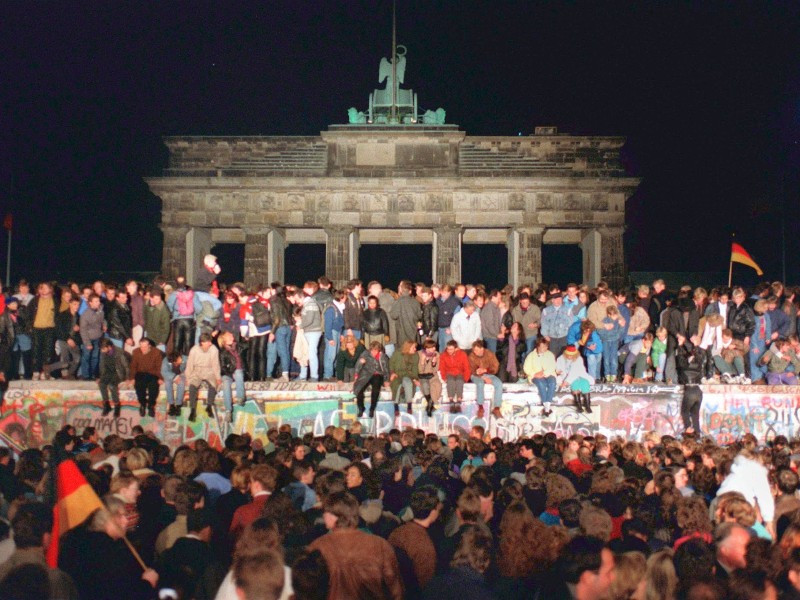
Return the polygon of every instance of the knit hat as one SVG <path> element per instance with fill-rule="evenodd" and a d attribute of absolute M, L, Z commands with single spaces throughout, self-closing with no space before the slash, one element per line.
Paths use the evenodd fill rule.
<path fill-rule="evenodd" d="M 569 345 L 564 349 L 563 353 L 566 358 L 568 358 L 572 359 L 578 357 L 579 353 L 577 349 L 574 345 Z"/>

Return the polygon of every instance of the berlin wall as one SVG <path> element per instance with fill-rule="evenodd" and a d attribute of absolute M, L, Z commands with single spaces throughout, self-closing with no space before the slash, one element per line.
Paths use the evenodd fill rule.
<path fill-rule="evenodd" d="M 218 395 L 216 417 L 210 420 L 201 408 L 196 423 L 189 423 L 187 407 L 178 418 L 167 417 L 165 395 L 162 389 L 155 417 L 140 417 L 134 389 L 121 388 L 122 410 L 120 418 L 102 417 L 102 402 L 96 385 L 89 383 L 44 381 L 36 382 L 13 382 L 4 396 L 0 418 L 0 443 L 17 450 L 45 445 L 64 424 L 72 424 L 79 430 L 94 425 L 102 437 L 112 433 L 129 436 L 135 424 L 153 432 L 172 449 L 203 438 L 219 448 L 228 434 L 245 432 L 266 441 L 267 430 L 289 423 L 298 436 L 309 432 L 321 436 L 328 425 L 347 426 L 356 420 L 357 409 L 350 385 L 333 383 L 247 383 L 247 406 L 235 408 L 233 422 L 228 424 Z M 490 434 L 506 440 L 551 431 L 560 436 L 602 434 L 636 440 L 652 429 L 661 434 L 679 435 L 683 429 L 680 413 L 681 387 L 660 385 L 597 385 L 592 388 L 593 413 L 576 413 L 570 394 L 558 394 L 552 415 L 545 419 L 534 388 L 517 384 L 504 385 L 502 420 L 489 416 L 490 400 L 485 404 L 487 417 L 477 420 L 473 385 L 467 384 L 461 413 L 451 415 L 446 404 L 428 418 L 423 403 L 415 401 L 409 414 L 401 403 L 401 415 L 396 419 L 388 391 L 384 391 L 374 420 L 363 420 L 367 433 L 382 433 L 394 428 L 416 427 L 441 436 L 467 432 L 474 423 L 484 425 Z M 704 396 L 701 414 L 703 433 L 721 444 L 732 442 L 750 431 L 763 443 L 779 435 L 800 436 L 800 394 L 795 386 L 703 386 Z M 491 398 L 491 386 L 486 386 L 486 399 Z"/>

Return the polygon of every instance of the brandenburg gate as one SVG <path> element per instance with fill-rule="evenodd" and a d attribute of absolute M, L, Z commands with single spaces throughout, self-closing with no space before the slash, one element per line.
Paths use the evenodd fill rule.
<path fill-rule="evenodd" d="M 508 251 L 508 279 L 513 285 L 542 283 L 542 244 L 577 244 L 583 251 L 583 283 L 596 284 L 601 278 L 616 286 L 622 283 L 626 274 L 623 245 L 626 200 L 635 192 L 640 180 L 627 176 L 619 160 L 623 137 L 563 135 L 552 127 L 538 127 L 531 136 L 469 136 L 455 125 L 445 123 L 444 109 L 419 111 L 414 91 L 401 88 L 405 67 L 405 49 L 400 45 L 394 61 L 382 59 L 379 80 L 387 85 L 370 93 L 367 111 L 349 110 L 349 124 L 332 125 L 318 136 L 260 136 L 254 137 L 180 136 L 164 138 L 170 161 L 162 176 L 146 179 L 151 191 L 162 199 L 163 273 L 169 276 L 186 275 L 190 283 L 205 254 L 217 243 L 245 244 L 245 284 L 284 281 L 284 251 L 292 243 L 326 243 L 326 275 L 338 284 L 358 276 L 358 251 L 363 244 L 432 244 L 431 282 L 454 283 L 461 280 L 461 248 L 464 243 L 506 244 Z"/>

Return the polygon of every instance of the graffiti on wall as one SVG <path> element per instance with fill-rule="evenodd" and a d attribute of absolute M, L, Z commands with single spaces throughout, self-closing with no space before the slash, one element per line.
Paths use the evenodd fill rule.
<path fill-rule="evenodd" d="M 152 432 L 172 449 L 202 438 L 219 448 L 230 433 L 247 433 L 264 441 L 269 430 L 288 423 L 297 435 L 323 435 L 326 427 L 353 424 L 357 418 L 357 406 L 348 385 L 328 384 L 248 384 L 246 406 L 236 406 L 230 423 L 219 395 L 214 418 L 208 418 L 200 408 L 196 422 L 188 422 L 189 409 L 185 407 L 179 417 L 167 417 L 165 393 L 160 395 L 155 417 L 140 417 L 134 390 L 121 388 L 122 409 L 120 418 L 103 417 L 99 392 L 93 384 L 38 382 L 12 386 L 7 390 L 0 414 L 0 443 L 18 450 L 45 445 L 64 424 L 71 424 L 79 430 L 92 425 L 103 436 L 114 433 L 129 437 L 137 424 Z M 507 440 L 551 431 L 560 436 L 602 434 L 636 440 L 653 429 L 660 434 L 679 435 L 684 428 L 680 415 L 682 390 L 679 386 L 645 385 L 636 386 L 602 385 L 592 387 L 592 414 L 576 412 L 571 394 L 557 394 L 551 416 L 543 417 L 537 392 L 526 385 L 505 385 L 500 420 L 490 416 L 490 399 L 485 403 L 486 417 L 478 420 L 474 385 L 465 385 L 465 397 L 459 413 L 450 413 L 448 403 L 437 403 L 437 411 L 429 418 L 422 403 L 415 399 L 410 413 L 403 402 L 398 415 L 387 391 L 382 394 L 374 419 L 361 419 L 366 433 L 377 434 L 396 428 L 418 428 L 444 437 L 452 433 L 466 433 L 476 424 L 484 426 L 489 434 Z M 785 386 L 705 386 L 701 416 L 704 432 L 720 443 L 728 443 L 751 431 L 762 443 L 782 434 L 788 437 L 800 435 L 800 388 Z M 487 385 L 486 398 L 492 398 L 491 387 Z"/>

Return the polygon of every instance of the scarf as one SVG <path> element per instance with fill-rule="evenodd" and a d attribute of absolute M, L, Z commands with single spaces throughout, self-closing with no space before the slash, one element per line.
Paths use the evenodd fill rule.
<path fill-rule="evenodd" d="M 249 302 L 239 303 L 239 316 L 241 321 L 247 321 L 248 315 L 252 315 L 252 308 Z"/>
<path fill-rule="evenodd" d="M 517 376 L 516 362 L 517 350 L 516 350 L 518 342 L 517 340 L 510 336 L 508 342 L 508 355 L 507 359 L 506 370 L 512 378 L 516 378 Z"/>
<path fill-rule="evenodd" d="M 223 318 L 226 323 L 230 321 L 235 305 L 236 307 L 236 302 L 231 302 L 226 299 L 223 305 Z"/>

